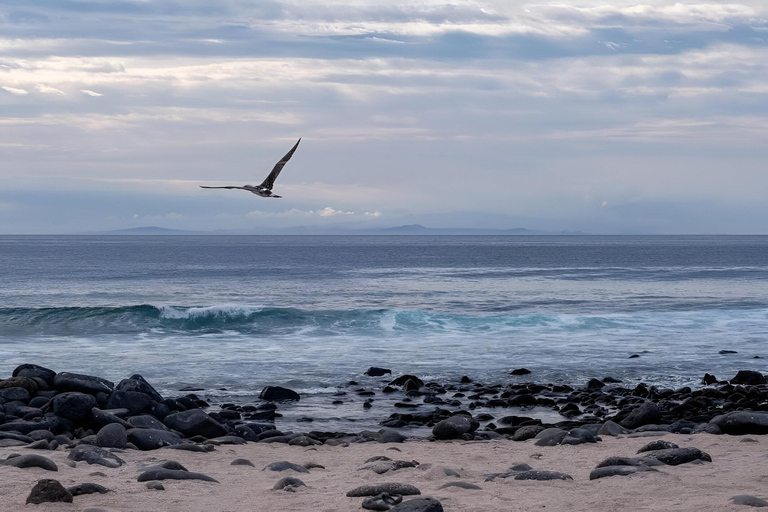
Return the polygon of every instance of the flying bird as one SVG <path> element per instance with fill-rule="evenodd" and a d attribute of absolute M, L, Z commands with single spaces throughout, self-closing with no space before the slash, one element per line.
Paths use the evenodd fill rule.
<path fill-rule="evenodd" d="M 213 189 L 239 189 L 246 190 L 254 194 L 264 197 L 280 198 L 283 197 L 272 193 L 272 189 L 275 181 L 281 171 L 285 165 L 290 159 L 297 148 L 301 139 L 301 137 L 290 151 L 277 163 L 264 181 L 259 185 L 229 186 L 200 186 L 200 188 Z"/>

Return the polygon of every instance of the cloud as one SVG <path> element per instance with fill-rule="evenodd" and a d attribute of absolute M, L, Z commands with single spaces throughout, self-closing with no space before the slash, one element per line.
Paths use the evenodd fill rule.
<path fill-rule="evenodd" d="M 28 91 L 23 89 L 6 86 L 2 86 L 1 88 L 6 91 L 12 94 L 17 95 L 26 95 L 30 93 Z"/>
<path fill-rule="evenodd" d="M 105 96 L 101 93 L 95 92 L 90 90 L 82 89 L 80 92 L 88 96 L 94 97 L 98 97 Z"/>
<path fill-rule="evenodd" d="M 60 90 L 53 87 L 48 86 L 41 84 L 37 84 L 39 85 L 36 85 L 37 90 L 43 93 L 60 95 L 64 96 L 65 94 L 64 92 Z"/>

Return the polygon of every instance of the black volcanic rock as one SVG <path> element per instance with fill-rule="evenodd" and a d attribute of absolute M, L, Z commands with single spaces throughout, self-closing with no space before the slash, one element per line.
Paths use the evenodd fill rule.
<path fill-rule="evenodd" d="M 228 430 L 220 423 L 216 421 L 203 411 L 198 409 L 191 410 L 169 414 L 165 419 L 163 423 L 169 428 L 180 432 L 187 436 L 191 436 L 200 435 L 208 439 L 223 436 L 228 434 Z"/>
<path fill-rule="evenodd" d="M 67 392 L 57 395 L 53 399 L 53 412 L 57 415 L 75 421 L 81 421 L 91 416 L 91 409 L 97 405 L 96 399 L 93 395 L 79 392 Z"/>
<path fill-rule="evenodd" d="M 750 370 L 740 370 L 730 381 L 730 383 L 736 385 L 753 385 L 766 384 L 766 380 L 764 376 L 759 372 Z"/>
<path fill-rule="evenodd" d="M 98 377 L 67 372 L 63 372 L 55 375 L 53 382 L 53 386 L 56 390 L 63 391 L 73 391 L 92 394 L 103 392 L 109 394 L 114 388 L 114 384 L 108 380 Z"/>
<path fill-rule="evenodd" d="M 295 391 L 285 388 L 277 386 L 266 386 L 261 392 L 259 398 L 268 401 L 296 401 L 300 400 L 300 395 Z"/>
<path fill-rule="evenodd" d="M 26 504 L 39 504 L 49 502 L 58 502 L 73 503 L 73 497 L 71 493 L 65 489 L 61 483 L 56 480 L 50 479 L 43 479 L 38 481 L 36 485 L 32 489 L 26 500 Z"/>

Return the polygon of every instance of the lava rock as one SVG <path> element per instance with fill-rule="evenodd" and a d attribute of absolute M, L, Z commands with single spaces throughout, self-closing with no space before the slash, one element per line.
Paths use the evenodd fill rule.
<path fill-rule="evenodd" d="M 91 409 L 97 405 L 96 399 L 93 395 L 79 392 L 66 392 L 58 395 L 53 398 L 53 412 L 58 416 L 66 418 L 75 421 L 82 421 L 91 416 Z"/>
<path fill-rule="evenodd" d="M 263 388 L 260 394 L 259 398 L 268 401 L 300 401 L 300 395 L 295 391 L 285 388 L 277 386 L 268 386 Z"/>
<path fill-rule="evenodd" d="M 75 496 L 87 494 L 96 494 L 94 493 L 104 494 L 110 492 L 110 489 L 95 483 L 82 483 L 67 488 L 71 495 Z"/>
<path fill-rule="evenodd" d="M 736 435 L 753 434 L 757 435 L 768 434 L 768 413 L 763 412 L 743 411 L 736 411 L 714 417 L 709 423 L 715 425 L 725 434 Z"/>
<path fill-rule="evenodd" d="M 262 471 L 264 470 L 277 471 L 281 471 L 292 470 L 301 473 L 309 473 L 309 471 L 306 467 L 293 463 L 286 461 L 279 461 L 271 463 L 264 467 Z"/>
<path fill-rule="evenodd" d="M 55 374 L 53 381 L 53 386 L 56 390 L 65 391 L 71 391 L 80 392 L 88 394 L 94 394 L 101 392 L 108 394 L 114 389 L 114 384 L 108 380 L 98 377 L 66 372 Z"/>
<path fill-rule="evenodd" d="M 432 429 L 433 436 L 437 439 L 445 440 L 461 438 L 465 434 L 470 434 L 478 429 L 479 423 L 467 415 L 457 414 L 438 422 Z"/>
<path fill-rule="evenodd" d="M 298 487 L 306 487 L 306 484 L 298 478 L 288 476 L 281 479 L 274 485 L 272 489 L 276 490 L 295 491 Z"/>
<path fill-rule="evenodd" d="M 16 457 L 10 458 L 1 463 L 2 466 L 9 466 L 19 468 L 30 468 L 35 467 L 50 471 L 58 471 L 58 467 L 53 461 L 46 457 L 35 454 L 27 454 Z"/>
<path fill-rule="evenodd" d="M 25 503 L 39 504 L 49 502 L 58 502 L 73 503 L 73 497 L 71 493 L 65 489 L 61 483 L 56 480 L 50 479 L 43 479 L 38 481 L 36 485 L 32 489 Z"/>
<path fill-rule="evenodd" d="M 100 447 L 84 444 L 80 444 L 71 451 L 67 458 L 74 461 L 84 461 L 90 464 L 96 464 L 111 468 L 116 468 L 121 466 L 125 461 L 116 455 Z"/>
<path fill-rule="evenodd" d="M 97 446 L 105 448 L 125 448 L 128 440 L 125 427 L 117 423 L 112 423 L 101 428 L 97 434 L 96 441 Z"/>
<path fill-rule="evenodd" d="M 391 508 L 389 512 L 444 512 L 444 509 L 441 504 L 437 499 L 429 497 L 421 498 L 405 501 Z"/>
<path fill-rule="evenodd" d="M 375 496 L 384 493 L 404 495 L 417 495 L 422 494 L 420 490 L 414 486 L 409 484 L 395 483 L 380 483 L 378 484 L 370 484 L 357 487 L 346 493 L 346 497 L 356 497 Z"/>
<path fill-rule="evenodd" d="M 390 369 L 381 368 L 377 367 L 370 367 L 364 374 L 373 377 L 377 377 L 392 373 Z"/>
<path fill-rule="evenodd" d="M 167 427 L 180 432 L 187 436 L 191 436 L 200 435 L 208 439 L 227 435 L 228 431 L 223 425 L 216 421 L 203 411 L 199 409 L 194 409 L 186 411 L 173 413 L 168 415 L 163 422 Z"/>
<path fill-rule="evenodd" d="M 151 450 L 163 447 L 171 447 L 175 445 L 180 445 L 184 442 L 176 433 L 165 430 L 153 429 L 146 429 L 132 428 L 127 431 L 128 442 L 132 443 L 140 450 Z"/>
<path fill-rule="evenodd" d="M 630 412 L 620 423 L 620 425 L 628 429 L 635 429 L 644 425 L 658 423 L 661 418 L 661 410 L 654 402 L 647 401 Z"/>
<path fill-rule="evenodd" d="M 753 385 L 766 384 L 766 378 L 760 372 L 749 370 L 742 370 L 737 372 L 736 376 L 733 377 L 729 382 L 735 385 Z"/>

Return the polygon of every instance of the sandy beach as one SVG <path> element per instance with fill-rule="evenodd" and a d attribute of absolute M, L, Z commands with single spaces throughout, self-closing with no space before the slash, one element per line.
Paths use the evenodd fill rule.
<path fill-rule="evenodd" d="M 604 437 L 602 442 L 575 446 L 538 447 L 530 440 L 522 443 L 509 441 L 435 442 L 412 440 L 396 444 L 365 443 L 346 446 L 305 447 L 258 443 L 235 446 L 220 446 L 208 454 L 165 449 L 148 452 L 125 450 L 119 454 L 127 463 L 116 469 L 80 462 L 70 468 L 66 450 L 43 452 L 17 447 L 0 449 L 3 459 L 12 453 L 41 453 L 58 464 L 58 473 L 31 468 L 0 467 L 0 501 L 4 510 L 77 511 L 96 509 L 111 511 L 179 511 L 232 512 L 245 510 L 360 511 L 362 498 L 347 498 L 346 493 L 359 485 L 386 482 L 408 483 L 417 486 L 424 496 L 436 497 L 448 511 L 522 511 L 542 509 L 560 511 L 659 510 L 672 511 L 709 510 L 743 510 L 747 507 L 730 503 L 729 497 L 745 494 L 766 498 L 765 484 L 768 474 L 764 441 L 760 436 L 668 435 L 656 437 L 626 438 Z M 659 471 L 589 480 L 590 470 L 608 456 L 634 456 L 637 449 L 654 439 L 665 439 L 686 447 L 692 446 L 711 454 L 712 462 L 659 467 Z M 73 503 L 23 504 L 33 485 L 42 478 L 56 478 L 66 487 L 85 482 L 98 483 L 112 490 L 108 493 L 76 496 Z M 166 460 L 176 460 L 191 471 L 203 472 L 221 483 L 164 480 L 165 491 L 150 490 L 136 479 L 141 468 Z M 486 474 L 503 472 L 516 463 L 527 463 L 535 469 L 564 472 L 572 476 L 574 480 L 520 481 L 508 478 L 485 482 Z M 361 468 L 368 458 L 383 455 L 396 460 L 418 461 L 420 466 L 380 474 Z M 267 464 L 279 461 L 322 465 L 308 473 L 263 471 Z M 284 476 L 298 477 L 307 485 L 292 493 L 271 488 Z M 440 486 L 457 480 L 481 486 L 480 490 Z M 237 458 L 249 459 L 255 466 L 230 465 Z M 455 470 L 461 477 L 446 475 L 445 469 Z"/>

